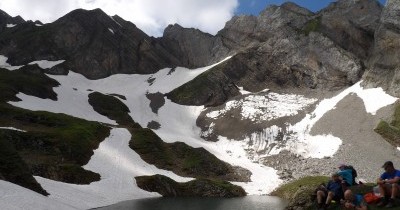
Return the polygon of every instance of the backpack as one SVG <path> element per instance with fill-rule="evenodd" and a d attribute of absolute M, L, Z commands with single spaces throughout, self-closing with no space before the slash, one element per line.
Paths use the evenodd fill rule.
<path fill-rule="evenodd" d="M 349 165 L 347 165 L 346 164 L 345 169 L 350 169 L 352 172 L 353 185 L 356 185 L 357 184 L 355 180 L 355 179 L 357 176 L 358 175 L 356 170 L 355 170 L 353 166 Z"/>
<path fill-rule="evenodd" d="M 380 199 L 380 197 L 376 196 L 373 192 L 369 192 L 371 193 L 368 193 L 364 195 L 364 199 L 366 203 L 371 204 L 378 202 Z"/>

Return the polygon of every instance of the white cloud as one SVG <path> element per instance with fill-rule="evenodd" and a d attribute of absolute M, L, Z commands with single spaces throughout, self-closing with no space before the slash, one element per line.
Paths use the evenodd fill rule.
<path fill-rule="evenodd" d="M 136 24 L 141 29 L 150 35 L 157 36 L 161 36 L 164 29 L 167 25 L 177 23 L 185 27 L 193 27 L 212 34 L 223 28 L 225 24 L 233 15 L 235 10 L 238 5 L 238 0 L 112 0 L 52 0 L 0 0 L 0 9 L 13 16 L 19 15 L 28 20 L 39 20 L 46 23 L 51 22 L 64 15 L 70 11 L 77 8 L 91 9 L 100 8 L 110 15 L 117 15 Z"/>

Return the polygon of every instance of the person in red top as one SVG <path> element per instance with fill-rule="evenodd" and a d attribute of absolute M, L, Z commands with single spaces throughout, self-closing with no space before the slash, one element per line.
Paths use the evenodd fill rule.
<path fill-rule="evenodd" d="M 381 201 L 376 205 L 379 206 L 384 206 L 388 208 L 395 206 L 395 201 L 394 199 L 398 196 L 400 191 L 399 188 L 400 175 L 400 171 L 395 169 L 392 162 L 390 161 L 386 161 L 382 167 L 385 171 L 377 180 L 377 185 L 378 183 L 381 199 Z"/>

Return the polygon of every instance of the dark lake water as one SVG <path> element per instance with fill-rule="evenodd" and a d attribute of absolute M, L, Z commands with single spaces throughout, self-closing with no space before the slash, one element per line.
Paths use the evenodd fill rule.
<path fill-rule="evenodd" d="M 283 210 L 287 203 L 284 201 L 276 197 L 266 196 L 245 196 L 247 197 L 226 199 L 224 198 L 155 198 L 126 201 L 109 206 L 100 208 L 97 209 L 104 210 Z"/>

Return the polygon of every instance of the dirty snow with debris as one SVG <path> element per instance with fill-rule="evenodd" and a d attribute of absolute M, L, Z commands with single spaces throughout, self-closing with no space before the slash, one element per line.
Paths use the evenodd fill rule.
<path fill-rule="evenodd" d="M 288 94 L 269 93 L 265 95 L 249 95 L 246 97 L 237 101 L 235 100 L 227 102 L 225 108 L 221 110 L 210 112 L 205 115 L 209 118 L 216 119 L 222 116 L 230 110 L 240 108 L 241 112 L 242 119 L 248 119 L 252 121 L 266 121 L 286 116 L 292 116 L 297 114 L 301 110 L 317 101 L 317 99 L 312 98 L 310 99 L 300 95 Z"/>
<path fill-rule="evenodd" d="M 328 99 L 325 99 L 318 103 L 314 111 L 308 114 L 299 122 L 293 125 L 288 124 L 284 129 L 276 126 L 265 128 L 262 132 L 256 133 L 248 137 L 243 140 L 250 150 L 254 151 L 253 156 L 255 161 L 260 157 L 278 154 L 283 150 L 287 150 L 304 157 L 319 158 L 330 157 L 334 155 L 342 143 L 341 139 L 328 133 L 323 135 L 314 136 L 310 135 L 310 132 L 315 123 L 327 112 L 335 108 L 336 104 L 342 100 L 346 96 L 350 94 L 357 94 L 363 101 L 367 112 L 373 115 L 381 108 L 394 103 L 398 99 L 385 93 L 381 88 L 365 89 L 361 87 L 361 81 L 346 89 L 336 96 Z M 277 138 L 279 134 L 284 136 L 281 138 Z M 283 146 L 281 142 L 284 142 Z"/>

